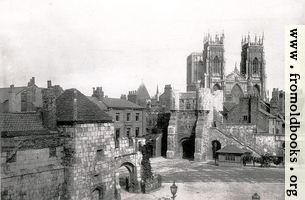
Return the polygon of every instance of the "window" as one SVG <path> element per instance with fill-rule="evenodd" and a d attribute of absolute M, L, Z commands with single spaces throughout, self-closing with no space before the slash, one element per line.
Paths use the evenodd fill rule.
<path fill-rule="evenodd" d="M 135 136 L 138 137 L 139 137 L 139 131 L 140 131 L 139 127 L 136 127 L 135 132 Z"/>
<path fill-rule="evenodd" d="M 120 121 L 120 113 L 116 113 L 115 119 L 116 121 Z"/>
<path fill-rule="evenodd" d="M 49 158 L 54 157 L 56 157 L 56 147 L 50 147 L 49 150 Z"/>
<path fill-rule="evenodd" d="M 115 130 L 115 148 L 119 148 L 119 143 L 120 133 L 120 129 L 119 128 Z"/>
<path fill-rule="evenodd" d="M 186 105 L 186 109 L 190 109 L 191 105 L 190 102 L 187 102 Z"/>
<path fill-rule="evenodd" d="M 220 74 L 220 61 L 218 57 L 219 56 L 215 56 L 214 60 L 214 64 L 213 73 L 216 74 Z"/>
<path fill-rule="evenodd" d="M 243 116 L 243 120 L 246 121 L 248 120 L 248 116 L 244 115 L 246 116 Z"/>
<path fill-rule="evenodd" d="M 128 137 L 129 139 L 130 135 L 130 130 L 132 129 L 128 128 L 126 130 L 126 137 Z"/>
<path fill-rule="evenodd" d="M 133 140 L 130 133 L 131 133 L 131 128 L 127 128 L 126 134 L 126 138 L 127 137 L 129 142 L 129 146 L 132 146 L 133 144 Z"/>
<path fill-rule="evenodd" d="M 98 149 L 96 153 L 96 159 L 97 161 L 101 161 L 104 157 L 104 150 L 102 149 Z"/>
<path fill-rule="evenodd" d="M 136 113 L 135 119 L 137 120 L 135 121 L 139 121 L 139 117 L 140 113 Z"/>
<path fill-rule="evenodd" d="M 230 161 L 235 161 L 235 156 L 231 154 L 227 154 L 225 157 L 225 160 Z"/>
<path fill-rule="evenodd" d="M 130 120 L 131 113 L 127 113 L 127 121 L 131 121 Z"/>
<path fill-rule="evenodd" d="M 258 64 L 259 66 L 258 59 L 255 57 L 253 61 L 253 74 L 258 74 L 259 69 Z"/>
<path fill-rule="evenodd" d="M 7 163 L 11 163 L 16 162 L 16 156 L 17 152 L 9 151 L 8 153 L 7 151 L 7 156 L 6 161 Z"/>

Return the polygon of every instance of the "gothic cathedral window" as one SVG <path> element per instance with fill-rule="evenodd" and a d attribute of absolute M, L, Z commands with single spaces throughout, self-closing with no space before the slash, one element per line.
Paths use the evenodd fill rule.
<path fill-rule="evenodd" d="M 218 57 L 219 56 L 215 56 L 214 61 L 213 74 L 220 74 L 220 61 Z"/>
<path fill-rule="evenodd" d="M 259 71 L 259 63 L 257 58 L 255 57 L 253 61 L 253 74 L 260 74 L 258 73 Z"/>

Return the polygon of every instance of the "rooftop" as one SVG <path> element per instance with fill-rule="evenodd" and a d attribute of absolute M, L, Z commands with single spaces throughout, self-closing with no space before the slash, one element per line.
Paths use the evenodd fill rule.
<path fill-rule="evenodd" d="M 88 97 L 88 99 L 89 99 L 100 107 L 100 109 L 105 110 L 109 108 L 117 108 L 124 109 L 128 108 L 133 109 L 144 109 L 144 108 L 134 103 L 127 100 L 122 99 L 118 98 L 103 98 L 100 100 L 94 97 Z"/>
<path fill-rule="evenodd" d="M 0 126 L 1 132 L 25 132 L 32 131 L 34 132 L 47 131 L 43 126 L 41 117 L 39 113 L 36 113 L 33 112 L 29 113 L 0 113 Z"/>
<path fill-rule="evenodd" d="M 227 153 L 238 154 L 242 154 L 250 151 L 247 151 L 249 150 L 238 148 L 240 147 L 236 147 L 235 145 L 228 145 L 223 148 L 217 151 L 217 153 Z"/>
<path fill-rule="evenodd" d="M 112 122 L 112 118 L 106 113 L 96 104 L 89 100 L 86 96 L 76 89 L 69 89 L 64 91 L 64 93 L 59 96 L 56 101 L 57 109 L 57 120 L 59 124 L 81 123 Z"/>

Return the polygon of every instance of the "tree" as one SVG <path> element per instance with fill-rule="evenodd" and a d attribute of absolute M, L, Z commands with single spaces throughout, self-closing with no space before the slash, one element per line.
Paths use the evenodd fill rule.
<path fill-rule="evenodd" d="M 143 156 L 141 164 L 142 168 L 142 179 L 145 183 L 147 180 L 151 180 L 153 177 L 153 175 L 150 161 L 149 156 L 150 158 L 149 151 L 149 146 L 147 145 L 143 145 L 145 146 L 142 146 L 140 150 L 141 150 Z"/>

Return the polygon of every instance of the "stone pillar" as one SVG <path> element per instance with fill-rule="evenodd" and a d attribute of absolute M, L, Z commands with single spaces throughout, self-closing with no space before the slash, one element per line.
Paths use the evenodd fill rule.
<path fill-rule="evenodd" d="M 173 158 L 177 157 L 177 144 L 178 146 L 177 136 L 175 132 L 175 128 L 173 127 L 168 127 L 168 135 L 167 146 L 167 150 L 166 154 L 167 158 Z"/>
<path fill-rule="evenodd" d="M 208 123 L 209 125 L 209 121 L 207 121 L 207 116 L 210 114 L 209 111 L 198 111 L 198 117 L 196 127 L 195 149 L 194 158 L 195 161 L 205 161 L 207 158 L 208 139 L 209 135 L 208 134 L 209 128 Z"/>
<path fill-rule="evenodd" d="M 178 145 L 177 128 L 177 120 L 176 115 L 177 115 L 176 111 L 172 111 L 171 114 L 171 115 L 168 128 L 168 133 L 167 146 L 167 150 L 166 154 L 167 158 L 173 158 L 177 157 L 177 153 L 178 149 L 177 147 Z"/>
<path fill-rule="evenodd" d="M 121 189 L 119 181 L 119 172 L 115 172 L 115 200 L 121 200 Z"/>
<path fill-rule="evenodd" d="M 197 110 L 198 118 L 197 118 L 195 134 L 196 135 L 195 140 L 195 150 L 194 157 L 195 161 L 203 161 L 207 159 L 207 151 L 209 139 L 209 132 L 212 125 L 215 100 L 219 99 L 223 99 L 222 98 L 221 94 L 218 98 L 215 99 L 215 96 L 211 93 L 211 89 L 207 88 L 200 88 L 197 92 Z"/>
<path fill-rule="evenodd" d="M 142 157 L 142 153 L 138 151 L 136 155 L 135 156 L 135 164 L 136 162 L 135 170 L 135 174 L 134 181 L 135 185 L 134 192 L 140 193 L 141 191 L 141 180 L 142 182 L 141 173 L 141 165 Z"/>

